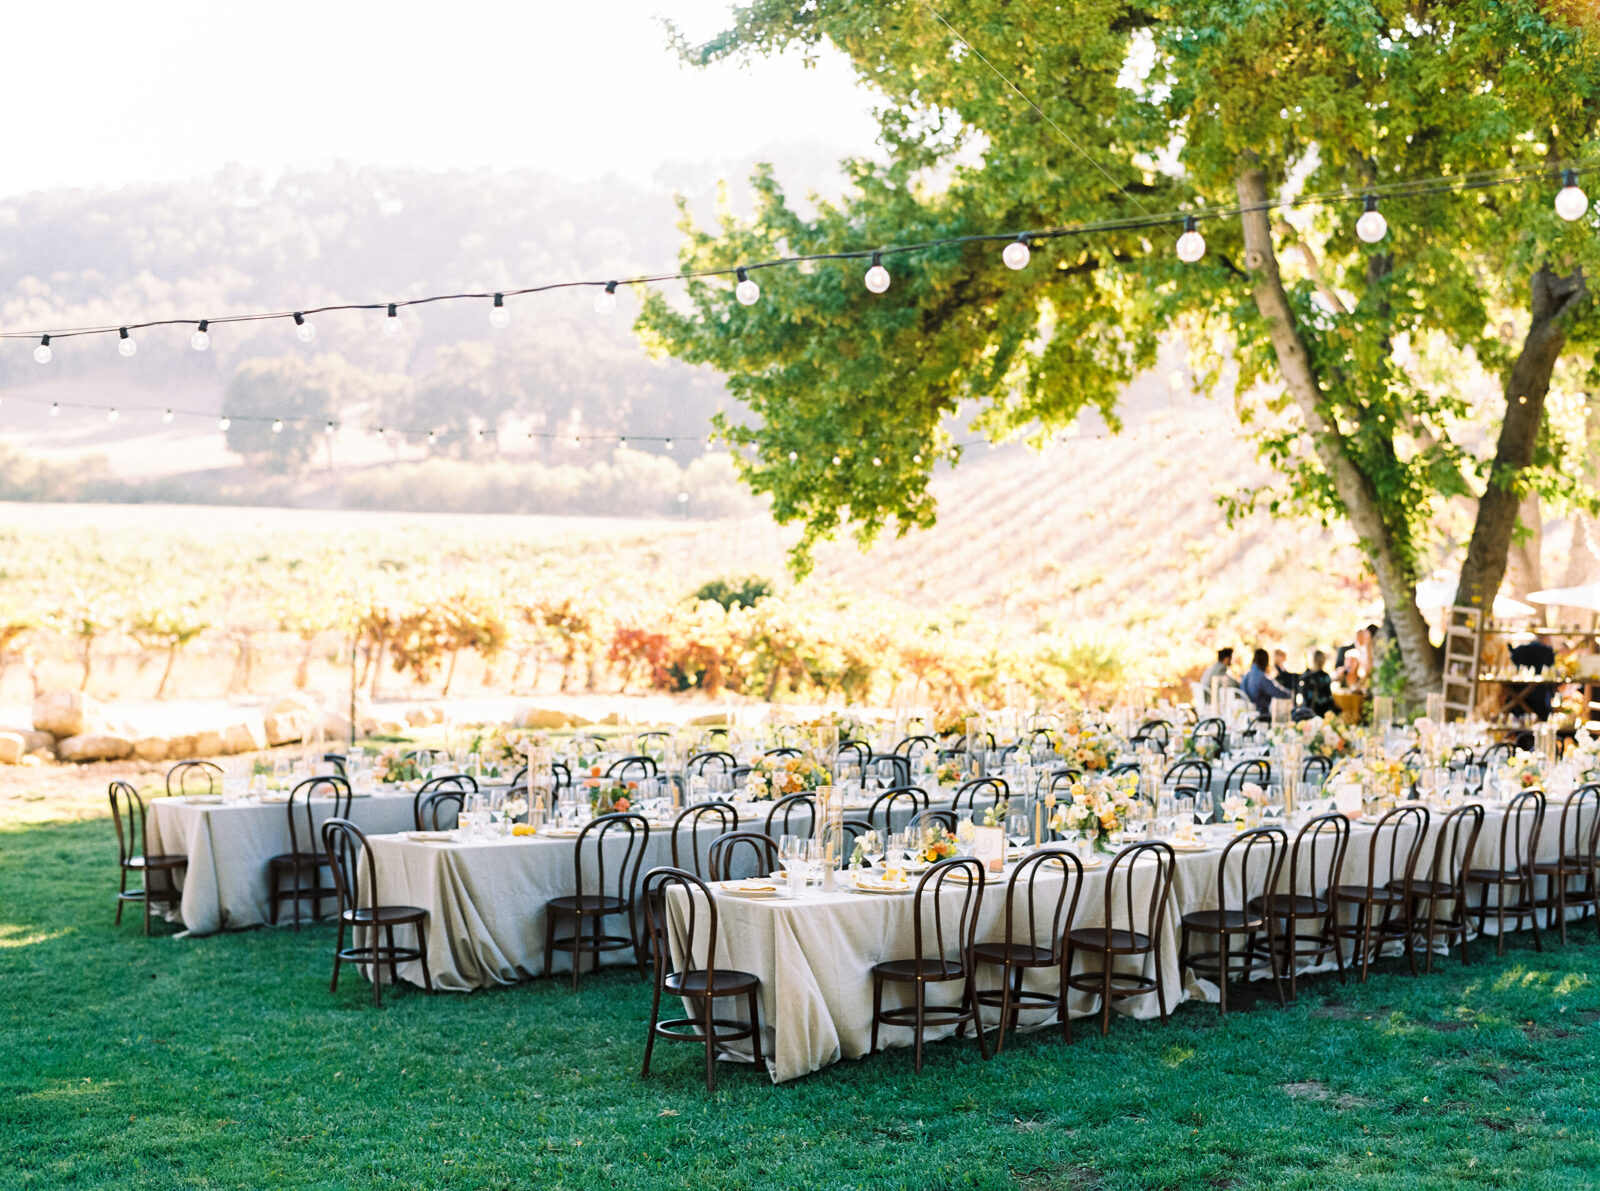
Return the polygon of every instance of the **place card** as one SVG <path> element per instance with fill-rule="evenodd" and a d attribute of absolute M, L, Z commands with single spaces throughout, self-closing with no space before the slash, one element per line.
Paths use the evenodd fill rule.
<path fill-rule="evenodd" d="M 981 862 L 989 873 L 999 873 L 1003 871 L 1006 846 L 1006 841 L 1003 829 L 999 827 L 981 827 L 975 827 L 972 848 L 972 855 Z"/>

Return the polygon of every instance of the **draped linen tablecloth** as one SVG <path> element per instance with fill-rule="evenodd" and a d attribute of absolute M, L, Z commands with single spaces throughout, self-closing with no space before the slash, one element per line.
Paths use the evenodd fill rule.
<path fill-rule="evenodd" d="M 151 854 L 186 854 L 188 867 L 177 877 L 183 893 L 178 915 L 190 934 L 200 935 L 261 925 L 270 921 L 268 870 L 269 858 L 291 850 L 286 804 L 261 802 L 221 803 L 172 797 L 153 800 L 148 807 L 146 850 Z M 408 792 L 353 797 L 349 818 L 366 833 L 392 832 L 413 826 L 413 793 Z M 313 820 L 318 827 L 331 814 L 332 800 L 312 798 Z M 280 910 L 279 923 L 292 920 L 292 908 L 286 903 Z M 304 803 L 297 806 L 297 830 L 304 830 Z M 300 841 L 300 847 L 321 850 L 321 839 Z M 324 903 L 324 912 L 335 912 L 332 897 Z M 323 883 L 331 887 L 331 875 L 323 873 Z M 301 910 L 303 916 L 309 912 L 309 902 Z"/>

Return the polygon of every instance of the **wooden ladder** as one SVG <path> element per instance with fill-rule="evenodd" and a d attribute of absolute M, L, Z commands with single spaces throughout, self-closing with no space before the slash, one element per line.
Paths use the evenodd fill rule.
<path fill-rule="evenodd" d="M 1478 686 L 1482 641 L 1482 614 L 1478 608 L 1456 606 L 1448 608 L 1443 647 L 1442 690 L 1446 721 L 1465 719 L 1474 714 L 1478 701 Z"/>

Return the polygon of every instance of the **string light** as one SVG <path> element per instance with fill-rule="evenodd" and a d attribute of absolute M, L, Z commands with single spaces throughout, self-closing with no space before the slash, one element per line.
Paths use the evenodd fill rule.
<path fill-rule="evenodd" d="M 736 273 L 737 284 L 735 288 L 735 295 L 738 302 L 743 305 L 748 306 L 754 305 L 760 299 L 760 289 L 757 283 L 749 278 L 745 267 L 739 267 Z"/>
<path fill-rule="evenodd" d="M 118 419 L 119 415 L 118 411 L 114 406 L 107 410 L 106 420 L 111 423 L 115 423 Z"/>
<path fill-rule="evenodd" d="M 274 419 L 271 425 L 271 431 L 275 434 L 280 434 L 284 427 L 283 419 Z"/>
<path fill-rule="evenodd" d="M 326 437 L 332 437 L 335 432 L 335 425 L 331 420 L 325 424 L 324 433 Z"/>
<path fill-rule="evenodd" d="M 53 417 L 58 416 L 60 412 L 59 402 L 54 401 L 51 403 L 50 414 Z"/>
<path fill-rule="evenodd" d="M 437 441 L 436 431 L 430 430 L 427 435 L 426 441 L 429 446 L 435 445 Z"/>
<path fill-rule="evenodd" d="M 1021 270 L 1027 266 L 1031 258 L 1031 249 L 1024 234 L 1003 249 L 1002 254 L 1003 263 L 1012 270 Z"/>
<path fill-rule="evenodd" d="M 504 305 L 503 293 L 494 293 L 493 302 L 488 318 L 491 327 L 498 329 L 504 329 L 510 323 L 510 312 Z"/>
<path fill-rule="evenodd" d="M 1366 243 L 1376 243 L 1384 238 L 1388 229 L 1386 219 L 1378 209 L 1377 195 L 1369 194 L 1364 199 L 1364 212 L 1356 222 L 1355 229 L 1358 238 Z"/>
<path fill-rule="evenodd" d="M 293 318 L 296 328 L 296 337 L 300 342 L 309 343 L 315 339 L 316 335 L 315 325 L 308 321 L 302 312 L 295 312 Z"/>
<path fill-rule="evenodd" d="M 1569 168 L 1562 172 L 1563 187 L 1558 193 L 1555 200 L 1555 208 L 1557 215 L 1568 222 L 1581 218 L 1588 208 L 1588 200 L 1586 194 L 1577 184 L 1577 171 Z"/>
<path fill-rule="evenodd" d="M 670 437 L 665 440 L 665 449 L 670 453 L 673 449 L 673 441 Z"/>
<path fill-rule="evenodd" d="M 387 307 L 387 316 L 384 322 L 383 329 L 386 336 L 392 338 L 399 336 L 403 330 L 403 326 L 398 316 L 396 303 L 389 303 Z"/>
<path fill-rule="evenodd" d="M 170 408 L 163 411 L 162 418 L 162 424 L 171 424 L 174 418 L 174 413 Z"/>
<path fill-rule="evenodd" d="M 865 287 L 874 294 L 882 294 L 890 287 L 891 281 L 890 275 L 881 263 L 881 252 L 873 252 L 871 259 L 871 264 L 864 276 Z"/>
<path fill-rule="evenodd" d="M 46 334 L 41 337 L 40 344 L 34 349 L 33 356 L 36 362 L 40 364 L 46 364 L 51 361 L 53 354 L 50 344 L 50 336 Z"/>
<path fill-rule="evenodd" d="M 137 353 L 137 343 L 130 338 L 128 329 L 125 325 L 119 329 L 119 338 L 118 351 L 124 357 L 131 357 Z"/>
<path fill-rule="evenodd" d="M 231 425 L 231 419 L 226 416 L 222 416 L 219 420 L 218 425 L 219 431 L 226 433 Z"/>
<path fill-rule="evenodd" d="M 1205 252 L 1205 240 L 1198 230 L 1196 217 L 1192 215 L 1185 216 L 1184 230 L 1176 242 L 1176 254 L 1183 263 L 1194 263 L 1200 260 Z"/>
<path fill-rule="evenodd" d="M 606 283 L 603 291 L 595 296 L 593 305 L 596 312 L 602 314 L 609 314 L 614 311 L 616 304 L 615 292 L 618 283 L 614 280 Z"/>
<path fill-rule="evenodd" d="M 196 352 L 202 352 L 208 349 L 211 343 L 211 338 L 208 332 L 209 321 L 203 319 L 197 324 L 197 328 L 190 340 L 190 345 Z"/>

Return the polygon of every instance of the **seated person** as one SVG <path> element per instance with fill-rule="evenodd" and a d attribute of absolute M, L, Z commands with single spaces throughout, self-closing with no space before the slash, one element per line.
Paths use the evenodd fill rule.
<path fill-rule="evenodd" d="M 1541 672 L 1554 665 L 1556 658 L 1555 651 L 1545 638 L 1536 635 L 1533 640 L 1513 646 L 1509 651 L 1509 657 L 1512 664 L 1519 667 L 1527 667 Z M 1548 720 L 1551 710 L 1554 684 L 1546 682 L 1532 685 L 1522 704 L 1541 721 Z"/>
<path fill-rule="evenodd" d="M 1217 652 L 1217 661 L 1206 669 L 1199 680 L 1201 688 L 1207 701 L 1211 700 L 1213 681 L 1218 678 L 1223 678 L 1225 687 L 1238 688 L 1240 683 L 1230 674 L 1234 651 L 1231 647 L 1222 647 Z"/>
<path fill-rule="evenodd" d="M 1253 654 L 1251 667 L 1240 685 L 1243 692 L 1255 706 L 1259 720 L 1269 720 L 1271 715 L 1271 704 L 1274 699 L 1292 699 L 1292 693 L 1276 683 L 1267 673 L 1269 658 L 1266 649 L 1257 648 Z"/>
<path fill-rule="evenodd" d="M 1310 669 L 1301 675 L 1298 687 L 1298 695 L 1301 705 L 1313 715 L 1320 716 L 1336 713 L 1337 707 L 1332 697 L 1332 678 L 1324 669 L 1327 657 L 1322 650 L 1313 651 Z"/>
<path fill-rule="evenodd" d="M 1272 669 L 1271 676 L 1280 686 L 1292 692 L 1296 689 L 1301 675 L 1288 671 L 1286 667 L 1287 655 L 1283 649 L 1275 649 L 1272 654 Z"/>

